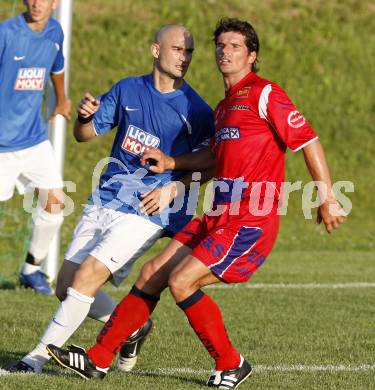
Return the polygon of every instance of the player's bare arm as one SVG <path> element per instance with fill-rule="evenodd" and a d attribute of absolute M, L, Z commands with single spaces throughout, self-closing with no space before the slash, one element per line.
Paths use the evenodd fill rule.
<path fill-rule="evenodd" d="M 56 106 L 53 113 L 49 119 L 49 120 L 53 120 L 56 115 L 61 115 L 65 117 L 65 119 L 70 120 L 71 118 L 71 101 L 66 97 L 65 92 L 64 81 L 65 75 L 64 77 L 64 72 L 56 74 L 51 73 L 51 78 L 54 88 L 56 96 Z"/>
<path fill-rule="evenodd" d="M 323 221 L 325 225 L 327 232 L 330 233 L 335 229 L 336 229 L 344 222 L 346 214 L 337 200 L 333 192 L 331 180 L 327 163 L 325 157 L 323 148 L 320 142 L 317 140 L 303 148 L 304 156 L 306 164 L 314 181 L 323 183 L 323 185 L 327 191 L 322 191 L 318 188 L 320 199 L 322 199 L 322 203 L 318 210 L 317 219 L 317 223 L 319 224 Z"/>
<path fill-rule="evenodd" d="M 142 200 L 140 203 L 141 210 L 146 214 L 150 215 L 154 215 L 159 213 L 165 209 L 174 199 L 186 192 L 189 191 L 191 183 L 196 182 L 193 178 L 193 171 L 184 176 L 179 180 L 182 185 L 178 185 L 178 183 L 173 181 L 167 184 L 160 188 L 155 189 L 146 193 L 142 194 Z M 214 170 L 215 169 L 211 168 L 202 172 L 201 173 L 201 177 L 199 181 L 202 185 L 213 178 Z"/>
<path fill-rule="evenodd" d="M 213 152 L 210 148 L 205 148 L 198 151 L 175 157 L 173 157 L 166 155 L 158 149 L 150 149 L 144 153 L 140 160 L 142 165 L 150 164 L 149 170 L 155 173 L 162 173 L 167 170 L 205 171 L 211 169 L 215 166 L 215 160 Z"/>
<path fill-rule="evenodd" d="M 78 105 L 77 110 L 78 117 L 75 122 L 74 127 L 74 136 L 78 142 L 84 142 L 88 141 L 96 136 L 96 135 L 92 121 L 93 116 L 98 110 L 100 106 L 100 101 L 87 92 Z"/>

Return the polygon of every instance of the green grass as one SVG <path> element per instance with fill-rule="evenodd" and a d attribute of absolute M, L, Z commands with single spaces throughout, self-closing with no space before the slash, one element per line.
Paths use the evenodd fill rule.
<path fill-rule="evenodd" d="M 96 94 L 104 92 L 117 80 L 128 75 L 141 74 L 151 71 L 151 57 L 148 50 L 153 34 L 161 24 L 175 22 L 185 23 L 195 34 L 196 50 L 187 79 L 213 107 L 223 96 L 222 81 L 215 67 L 212 34 L 216 21 L 223 16 L 234 16 L 250 20 L 261 39 L 260 75 L 277 82 L 284 88 L 316 129 L 325 148 L 333 179 L 354 181 L 355 192 L 347 194 L 353 203 L 353 210 L 340 231 L 328 236 L 322 227 L 304 219 L 301 208 L 301 191 L 292 194 L 287 216 L 283 218 L 276 248 L 262 269 L 254 277 L 251 283 L 318 283 L 375 282 L 373 198 L 375 188 L 374 139 L 375 108 L 373 94 L 375 59 L 375 37 L 373 33 L 375 7 L 370 0 L 295 1 L 203 0 L 183 1 L 75 0 L 74 10 L 70 96 L 75 107 L 86 90 Z M 231 337 L 243 354 L 257 366 L 296 365 L 374 365 L 374 319 L 373 289 L 239 289 L 207 290 L 221 305 Z M 207 373 L 182 373 L 164 374 L 157 368 L 186 368 L 210 370 L 211 362 L 167 293 L 154 315 L 156 327 L 144 349 L 137 373 L 125 376 L 114 371 L 102 382 L 90 382 L 89 388 L 174 389 L 200 389 Z M 0 339 L 0 366 L 13 362 L 33 347 L 58 304 L 55 298 L 43 298 L 19 289 L 0 292 L 0 318 L 2 325 Z M 374 387 L 374 371 L 340 372 L 275 371 L 257 371 L 242 387 L 252 389 L 369 389 Z M 77 192 L 68 195 L 75 201 L 75 212 L 66 218 L 62 231 L 62 251 L 66 246 L 91 189 L 91 173 L 99 159 L 108 155 L 113 137 L 112 133 L 86 144 L 77 144 L 73 139 L 69 125 L 64 179 L 77 183 Z M 55 375 L 0 377 L 1 388 L 63 388 L 80 389 L 84 383 L 50 364 L 47 372 Z M 1 273 L 15 277 L 22 251 L 21 234 L 15 233 L 14 241 L 0 238 Z M 310 181 L 301 153 L 287 153 L 287 176 L 290 181 Z M 71 341 L 89 346 L 101 325 L 88 320 Z M 106 290 L 120 299 L 136 275 L 134 271 L 126 285 L 118 290 L 108 286 Z M 13 0 L 0 0 L 0 17 L 5 17 L 12 7 Z M 145 257 L 158 252 L 163 244 L 159 242 Z M 9 222 L 6 227 L 17 229 L 25 224 Z M 22 1 L 16 1 L 17 10 L 22 10 Z"/>
<path fill-rule="evenodd" d="M 254 365 L 255 373 L 242 387 L 250 389 L 268 388 L 309 389 L 323 388 L 336 389 L 369 389 L 374 380 L 374 370 L 351 372 L 314 372 L 298 371 L 284 372 L 276 368 L 270 371 L 262 371 L 262 367 L 289 366 L 348 366 L 375 365 L 373 327 L 371 320 L 375 314 L 372 302 L 374 289 L 253 289 L 244 285 L 231 288 L 206 290 L 221 306 L 228 330 L 233 342 Z M 155 328 L 144 347 L 136 373 L 127 375 L 113 371 L 101 382 L 90 382 L 90 388 L 108 389 L 122 386 L 133 389 L 189 389 L 200 388 L 207 376 L 206 371 L 211 370 L 211 360 L 188 325 L 184 315 L 175 305 L 167 291 L 154 314 Z M 251 283 L 322 283 L 375 282 L 375 268 L 370 266 L 372 260 L 367 252 L 351 252 L 344 255 L 340 252 L 331 251 L 316 253 L 275 251 L 270 259 L 253 279 Z M 0 334 L 0 365 L 5 365 L 18 359 L 33 347 L 57 305 L 56 299 L 40 297 L 24 290 L 3 291 L 0 306 L 0 319 L 3 329 L 8 330 Z M 45 376 L 0 376 L 0 386 L 26 388 L 78 388 L 83 385 L 82 380 L 66 373 L 50 362 Z M 88 320 L 70 341 L 86 346 L 91 346 L 101 325 L 94 321 Z M 128 284 L 117 290 L 109 285 L 106 291 L 120 299 L 126 292 L 135 275 L 133 273 Z M 162 371 L 162 369 L 189 368 L 196 371 L 191 373 Z"/>

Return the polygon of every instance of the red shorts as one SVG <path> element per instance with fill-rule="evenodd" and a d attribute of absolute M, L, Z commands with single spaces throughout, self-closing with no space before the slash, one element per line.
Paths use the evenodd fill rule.
<path fill-rule="evenodd" d="M 227 213 L 215 217 L 206 215 L 194 219 L 175 235 L 174 239 L 193 249 L 191 254 L 203 263 L 220 279 L 228 283 L 239 283 L 248 281 L 252 274 L 261 266 L 272 249 L 277 237 L 279 222 L 279 216 L 274 212 L 266 216 L 258 216 L 250 215 L 246 209 L 238 215 L 232 216 Z"/>

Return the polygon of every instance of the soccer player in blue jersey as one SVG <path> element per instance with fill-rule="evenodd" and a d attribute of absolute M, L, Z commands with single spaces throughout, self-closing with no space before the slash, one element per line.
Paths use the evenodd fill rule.
<path fill-rule="evenodd" d="M 66 98 L 64 90 L 64 59 L 62 51 L 63 37 L 62 29 L 58 22 L 50 17 L 57 4 L 54 0 L 25 0 L 26 12 L 0 23 L 0 186 L 0 202 L 12 198 L 15 186 L 19 188 L 25 186 L 32 190 L 37 189 L 39 196 L 37 213 L 34 217 L 30 244 L 26 260 L 20 275 L 20 281 L 23 286 L 33 288 L 36 292 L 49 295 L 53 294 L 53 290 L 49 285 L 44 274 L 40 270 L 40 265 L 47 254 L 50 243 L 63 222 L 63 183 L 41 113 L 44 88 L 50 74 L 56 92 L 57 102 L 53 115 L 60 114 L 70 120 L 70 101 Z"/>
<path fill-rule="evenodd" d="M 96 98 L 87 92 L 78 107 L 78 118 L 75 123 L 74 134 L 77 140 L 83 142 L 88 141 L 117 127 L 117 131 L 107 169 L 101 176 L 98 188 L 92 195 L 75 230 L 58 278 L 57 295 L 62 302 L 36 348 L 9 370 L 39 372 L 49 358 L 45 346 L 50 343 L 62 346 L 88 316 L 106 322 L 117 304 L 99 288 L 109 279 L 117 285 L 128 275 L 134 262 L 160 237 L 166 232 L 174 234 L 189 221 L 196 208 L 188 212 L 187 194 L 179 192 L 177 180 L 188 184 L 194 179 L 180 171 L 169 171 L 162 174 L 155 174 L 143 168 L 140 162 L 143 153 L 151 147 L 160 148 L 164 153 L 176 156 L 202 148 L 207 145 L 214 132 L 213 115 L 212 110 L 194 90 L 183 79 L 191 62 L 194 46 L 193 37 L 185 27 L 177 25 L 166 25 L 159 30 L 151 47 L 153 59 L 153 70 L 151 74 L 139 77 L 131 77 L 120 80 L 106 93 Z M 148 321 L 131 336 L 120 352 L 118 367 L 125 372 L 131 370 L 135 364 L 140 345 L 151 328 L 152 323 Z M 173 212 L 174 206 L 180 201 L 179 211 Z M 174 204 L 168 205 L 173 198 Z M 162 196 L 170 191 L 168 196 Z"/>

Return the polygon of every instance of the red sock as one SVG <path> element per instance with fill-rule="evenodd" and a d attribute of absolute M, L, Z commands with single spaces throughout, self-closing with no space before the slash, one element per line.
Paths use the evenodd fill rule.
<path fill-rule="evenodd" d="M 106 323 L 97 338 L 97 343 L 87 351 L 87 353 L 95 365 L 101 368 L 106 368 L 110 366 L 116 354 L 129 336 L 142 326 L 150 316 L 156 306 L 159 297 L 154 296 L 144 293 L 134 285 L 130 292 L 116 307 L 110 318 Z"/>
<path fill-rule="evenodd" d="M 216 364 L 216 370 L 224 370 L 236 368 L 240 365 L 240 354 L 233 346 L 230 341 L 224 325 L 223 319 L 218 305 L 206 294 L 199 290 L 183 301 L 176 304 L 185 312 L 190 324 L 207 350 L 214 359 Z"/>

